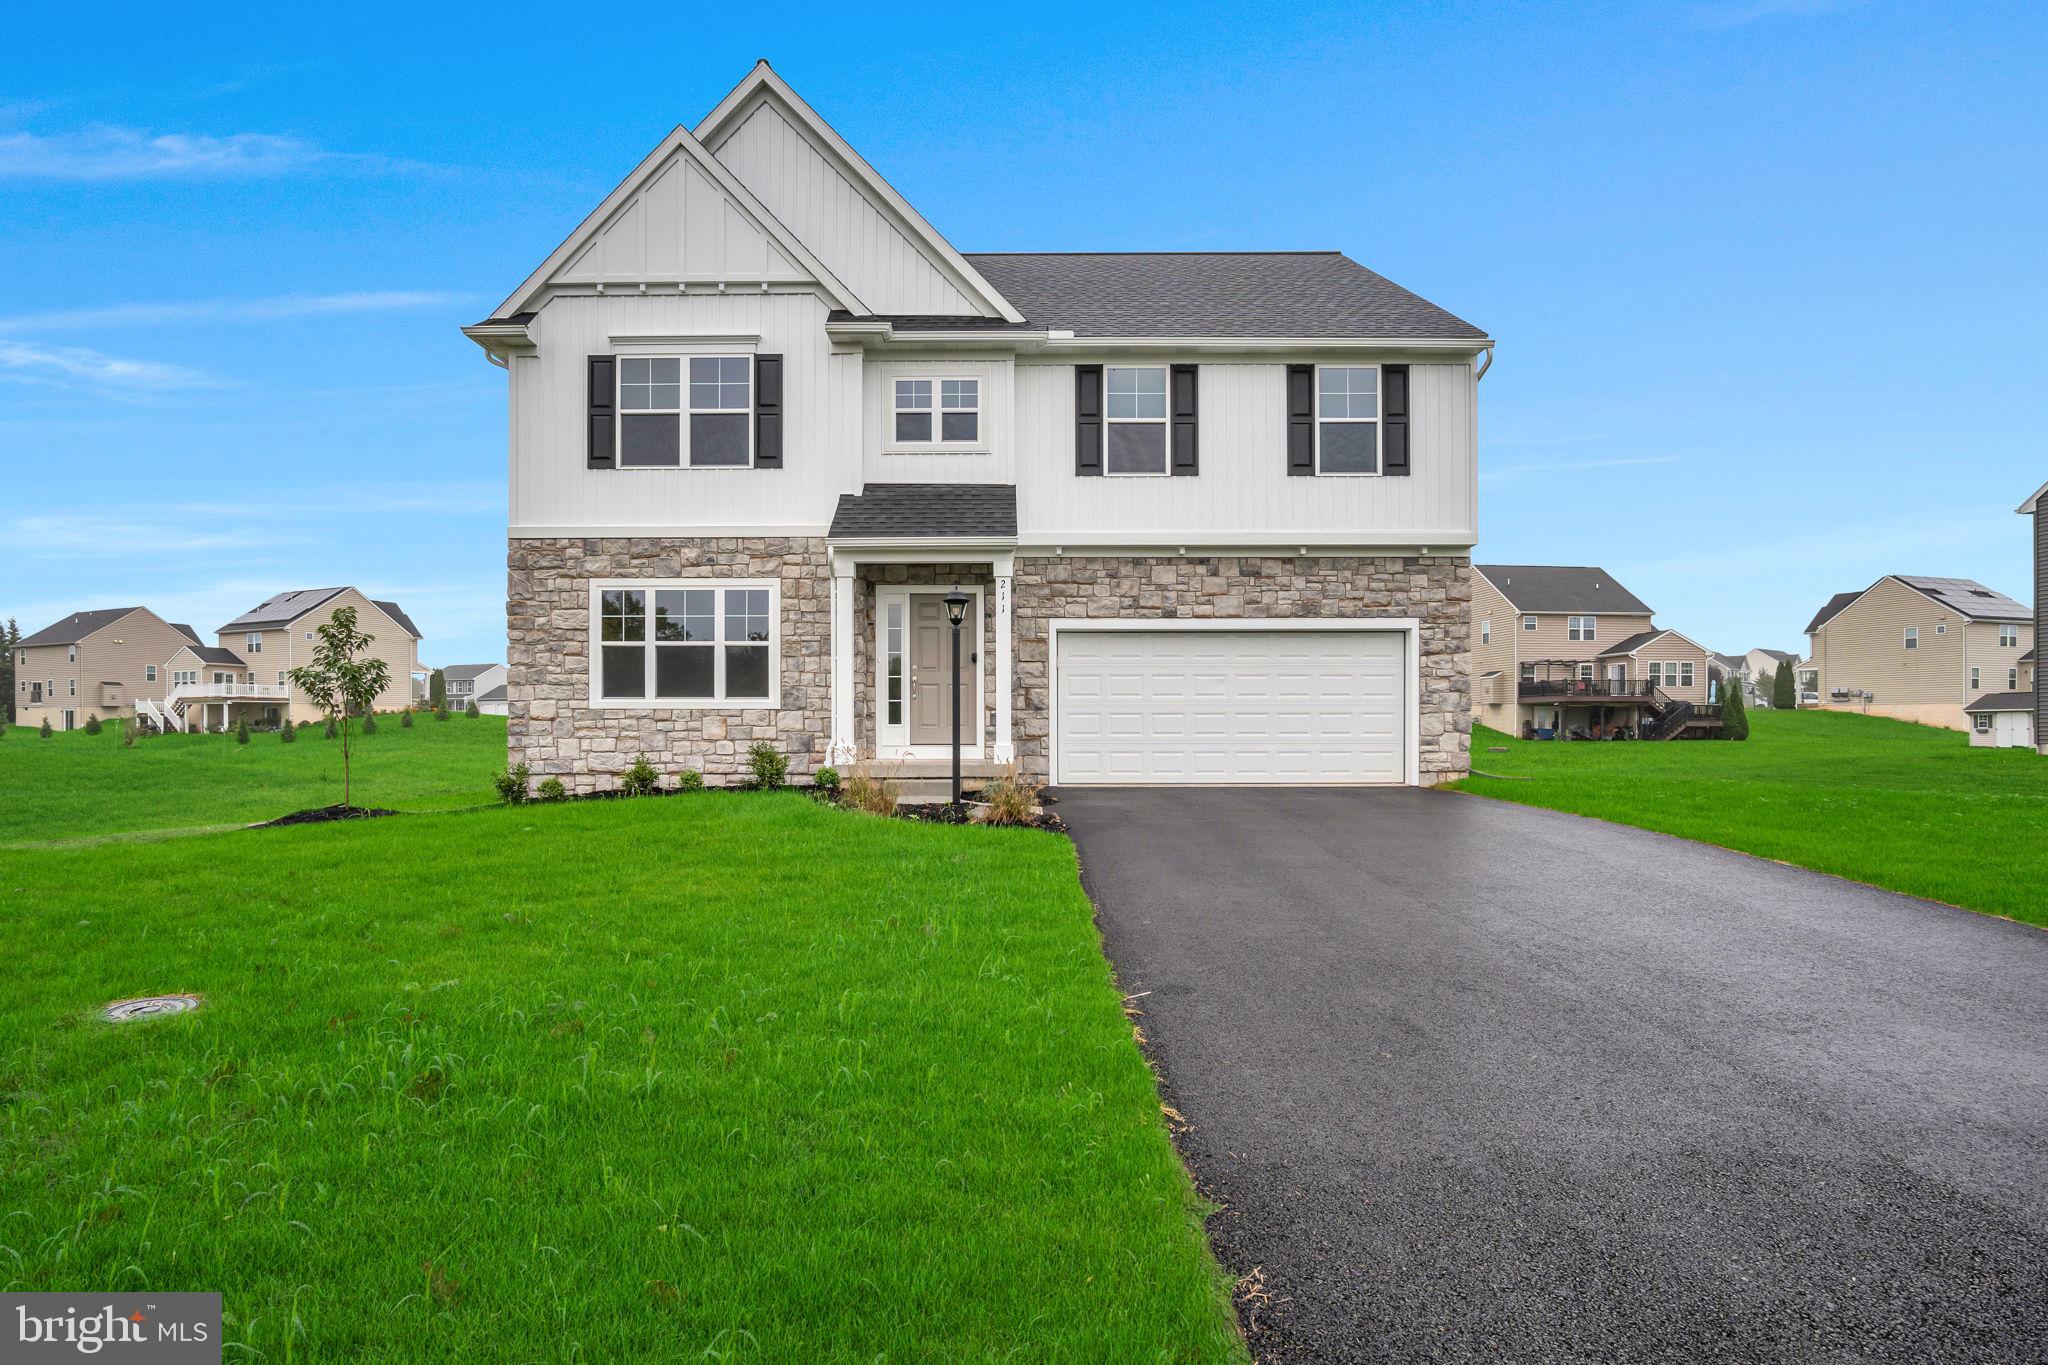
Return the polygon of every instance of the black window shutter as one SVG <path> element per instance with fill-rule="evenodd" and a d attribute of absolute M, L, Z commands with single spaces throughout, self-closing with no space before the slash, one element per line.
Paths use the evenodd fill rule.
<path fill-rule="evenodd" d="M 1102 476 L 1103 406 L 1103 390 L 1104 374 L 1102 365 L 1077 365 L 1075 369 L 1076 387 L 1076 476 Z"/>
<path fill-rule="evenodd" d="M 1288 476 L 1313 476 L 1315 472 L 1314 453 L 1314 401 L 1315 393 L 1314 366 L 1307 364 L 1289 364 L 1286 369 L 1287 430 L 1286 441 L 1287 472 Z"/>
<path fill-rule="evenodd" d="M 1406 476 L 1410 475 L 1409 408 L 1409 366 L 1405 364 L 1382 365 L 1383 411 L 1383 474 L 1390 476 Z"/>
<path fill-rule="evenodd" d="M 615 466 L 616 413 L 615 358 L 611 355 L 590 355 L 588 359 L 588 441 L 587 465 L 592 469 L 611 469 Z"/>
<path fill-rule="evenodd" d="M 1170 370 L 1171 429 L 1171 474 L 1175 476 L 1192 476 L 1198 474 L 1198 367 L 1193 364 L 1174 364 Z"/>
<path fill-rule="evenodd" d="M 783 357 L 778 354 L 764 354 L 755 356 L 755 468 L 780 470 L 783 466 Z"/>

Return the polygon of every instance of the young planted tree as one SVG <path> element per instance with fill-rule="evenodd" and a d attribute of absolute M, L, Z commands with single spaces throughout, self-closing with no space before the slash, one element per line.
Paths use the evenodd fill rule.
<path fill-rule="evenodd" d="M 1747 740 L 1749 728 L 1740 680 L 1734 680 L 1722 690 L 1721 699 L 1724 738 L 1732 740 Z"/>
<path fill-rule="evenodd" d="M 443 670 L 437 668 L 433 670 L 430 676 L 428 701 L 429 709 L 438 712 L 446 710 L 446 682 Z"/>
<path fill-rule="evenodd" d="M 366 714 L 390 682 L 390 668 L 384 660 L 362 656 L 375 639 L 359 630 L 354 607 L 338 607 L 329 622 L 318 627 L 313 664 L 290 670 L 290 681 L 328 715 L 330 726 L 339 726 L 344 774 L 344 807 L 352 804 L 352 744 L 354 715 Z"/>
<path fill-rule="evenodd" d="M 16 648 L 22 636 L 15 618 L 9 617 L 0 630 L 0 690 L 0 716 L 0 720 L 11 722 L 16 719 L 14 698 L 17 691 L 15 673 Z"/>
<path fill-rule="evenodd" d="M 1774 679 L 1771 704 L 1773 709 L 1792 710 L 1797 707 L 1796 674 L 1791 664 L 1787 662 L 1780 665 Z"/>

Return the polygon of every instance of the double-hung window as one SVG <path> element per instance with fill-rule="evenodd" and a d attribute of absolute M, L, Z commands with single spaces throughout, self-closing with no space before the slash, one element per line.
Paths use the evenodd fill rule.
<path fill-rule="evenodd" d="M 75 644 L 68 647 L 67 654 L 67 662 L 71 662 L 75 663 L 77 660 L 77 647 Z"/>
<path fill-rule="evenodd" d="M 1917 627 L 1908 626 L 1904 628 L 1903 645 L 1904 649 L 1910 651 L 1917 650 L 1919 642 L 1919 633 Z"/>
<path fill-rule="evenodd" d="M 773 706 L 778 704 L 779 583 L 760 580 L 683 580 L 610 583 L 594 587 L 591 610 L 594 637 L 593 700 L 600 704 L 655 706 Z"/>
<path fill-rule="evenodd" d="M 1107 401 L 1104 464 L 1104 475 L 1159 476 L 1168 475 L 1167 370 L 1164 366 L 1110 366 L 1107 370 Z"/>
<path fill-rule="evenodd" d="M 1568 621 L 1568 641 L 1592 641 L 1596 640 L 1597 618 L 1592 616 L 1569 616 Z"/>
<path fill-rule="evenodd" d="M 1979 733 L 1991 733 L 1993 718 L 1989 713 L 1980 713 L 1973 717 L 1974 730 Z"/>
<path fill-rule="evenodd" d="M 1379 372 L 1377 366 L 1322 366 L 1318 368 L 1317 473 L 1325 475 L 1377 475 L 1380 471 L 1379 428 Z"/>
<path fill-rule="evenodd" d="M 145 680 L 149 682 L 153 682 L 157 681 L 158 674 L 157 665 L 145 665 Z"/>
<path fill-rule="evenodd" d="M 253 632 L 245 634 L 245 652 L 253 653 L 262 651 L 262 637 L 260 633 Z"/>
<path fill-rule="evenodd" d="M 1695 683 L 1695 663 L 1689 661 L 1683 661 L 1676 665 L 1679 672 L 1679 686 L 1690 689 Z"/>
<path fill-rule="evenodd" d="M 1492 631 L 1492 623 L 1490 619 L 1486 619 L 1481 621 L 1480 634 L 1482 644 L 1490 643 Z"/>
<path fill-rule="evenodd" d="M 2019 669 L 2015 666 L 2008 669 L 2008 691 L 2014 691 L 2018 690 L 2019 684 Z"/>
<path fill-rule="evenodd" d="M 1521 619 L 1522 627 L 1525 631 L 1532 632 L 1538 630 L 1538 617 L 1532 614 L 1530 615 L 1524 615 Z"/>
<path fill-rule="evenodd" d="M 1977 692 L 1981 690 L 1981 668 L 1973 666 L 1969 672 L 1969 684 L 1971 692 Z"/>
<path fill-rule="evenodd" d="M 894 443 L 908 445 L 970 445 L 980 441 L 980 382 L 978 378 L 899 378 L 894 381 Z"/>
<path fill-rule="evenodd" d="M 2019 640 L 2018 627 L 2014 625 L 2001 625 L 1999 629 L 1999 643 L 2000 647 L 2017 648 Z"/>
<path fill-rule="evenodd" d="M 618 360 L 618 464 L 626 468 L 745 467 L 752 465 L 752 362 L 749 356 L 623 357 Z"/>

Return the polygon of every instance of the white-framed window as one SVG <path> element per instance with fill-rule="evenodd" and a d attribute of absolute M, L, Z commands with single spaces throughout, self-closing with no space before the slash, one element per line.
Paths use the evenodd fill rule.
<path fill-rule="evenodd" d="M 752 357 L 745 355 L 621 356 L 617 362 L 617 461 L 619 468 L 744 468 L 753 464 Z"/>
<path fill-rule="evenodd" d="M 1492 630 L 1492 624 L 1489 618 L 1481 621 L 1480 635 L 1482 644 L 1490 643 Z"/>
<path fill-rule="evenodd" d="M 309 630 L 309 631 L 304 632 L 303 639 L 309 642 L 315 640 L 315 632 Z"/>
<path fill-rule="evenodd" d="M 2017 625 L 2000 625 L 1999 630 L 1999 643 L 2000 647 L 2017 648 L 2019 641 L 2019 631 Z"/>
<path fill-rule="evenodd" d="M 233 684 L 236 680 L 235 673 L 224 671 L 216 671 L 213 675 L 213 683 L 217 685 Z"/>
<path fill-rule="evenodd" d="M 2017 691 L 2019 686 L 2019 669 L 2015 666 L 2008 669 L 2008 691 Z"/>
<path fill-rule="evenodd" d="M 145 665 L 145 680 L 149 682 L 153 682 L 157 681 L 158 673 L 157 665 Z"/>
<path fill-rule="evenodd" d="M 1106 369 L 1107 401 L 1105 420 L 1104 474 L 1115 476 L 1168 476 L 1168 371 L 1166 366 L 1111 366 Z"/>
<path fill-rule="evenodd" d="M 1377 365 L 1361 366 L 1317 366 L 1316 472 L 1320 475 L 1374 476 L 1380 473 L 1380 373 Z"/>
<path fill-rule="evenodd" d="M 67 662 L 76 662 L 77 658 L 77 646 L 74 644 L 67 647 Z"/>
<path fill-rule="evenodd" d="M 893 380 L 894 402 L 893 444 L 901 445 L 963 446 L 980 442 L 980 379 L 975 377 L 904 377 Z"/>
<path fill-rule="evenodd" d="M 1938 623 L 1935 629 L 1936 635 L 1944 635 L 1947 631 L 1946 623 Z"/>
<path fill-rule="evenodd" d="M 1903 641 L 1904 649 L 1909 651 L 1917 650 L 1919 642 L 1919 633 L 1917 627 L 1908 626 L 1904 628 Z"/>
<path fill-rule="evenodd" d="M 1687 688 L 1694 686 L 1695 680 L 1695 666 L 1694 661 L 1681 661 L 1677 666 L 1680 686 Z"/>
<path fill-rule="evenodd" d="M 1522 663 L 1520 667 L 1520 682 L 1533 684 L 1535 680 L 1535 669 L 1533 663 Z"/>
<path fill-rule="evenodd" d="M 276 675 L 276 685 L 282 687 L 286 685 L 287 675 L 286 670 L 279 670 Z"/>
<path fill-rule="evenodd" d="M 1977 667 L 1972 667 L 1969 672 L 1969 687 L 1973 693 L 1981 691 L 1981 670 Z"/>
<path fill-rule="evenodd" d="M 68 695 L 74 698 L 77 694 L 77 679 L 73 678 L 68 681 Z"/>
<path fill-rule="evenodd" d="M 1582 681 L 1592 681 L 1595 676 L 1595 665 L 1590 662 L 1583 662 L 1578 665 L 1577 676 Z"/>
<path fill-rule="evenodd" d="M 1981 713 L 1973 716 L 1974 729 L 1979 733 L 1991 733 L 1993 718 L 1989 713 Z"/>
<path fill-rule="evenodd" d="M 172 684 L 174 688 L 197 685 L 198 677 L 198 670 L 174 670 L 172 674 Z"/>
<path fill-rule="evenodd" d="M 1521 619 L 1522 628 L 1526 631 L 1533 632 L 1538 629 L 1538 617 L 1530 613 L 1530 615 L 1524 615 Z"/>
<path fill-rule="evenodd" d="M 1597 616 L 1569 616 L 1568 621 L 1568 641 L 1595 641 L 1597 632 Z"/>
<path fill-rule="evenodd" d="M 903 725 L 907 683 L 906 601 L 893 599 L 886 604 L 884 624 L 885 668 L 885 724 L 893 727 Z"/>
<path fill-rule="evenodd" d="M 592 584 L 589 608 L 592 639 L 590 684 L 592 705 L 664 708 L 715 707 L 775 707 L 779 705 L 779 579 L 699 579 L 695 580 L 609 580 Z"/>
<path fill-rule="evenodd" d="M 245 635 L 245 652 L 252 653 L 262 652 L 262 637 L 260 633 L 250 632 Z"/>

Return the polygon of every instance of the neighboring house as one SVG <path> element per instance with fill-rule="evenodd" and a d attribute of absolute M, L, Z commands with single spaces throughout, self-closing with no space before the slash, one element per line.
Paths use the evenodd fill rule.
<path fill-rule="evenodd" d="M 2031 722 L 2032 734 L 2038 753 L 2048 756 L 2048 672 L 2038 667 L 2038 655 L 2041 642 L 2048 641 L 2048 484 L 2044 484 L 2017 509 L 2020 514 L 2032 517 L 2034 538 L 2035 645 L 2025 658 L 2033 675 L 2034 708 Z"/>
<path fill-rule="evenodd" d="M 1819 707 L 1850 709 L 1959 730 L 1972 728 L 1966 705 L 1987 693 L 2020 690 L 2021 657 L 2034 646 L 2035 625 L 2031 609 L 1970 579 L 1888 575 L 1860 592 L 1835 594 L 1807 627 L 1812 646 L 1805 668 L 1813 673 Z"/>
<path fill-rule="evenodd" d="M 389 667 L 390 681 L 375 703 L 376 710 L 399 710 L 409 705 L 420 635 L 410 619 L 394 602 L 372 600 L 352 587 L 281 592 L 219 628 L 217 646 L 190 644 L 170 660 L 171 684 L 160 707 L 144 708 L 146 716 L 164 728 L 226 730 L 244 721 L 262 727 L 319 720 L 323 713 L 287 677 L 291 670 L 313 663 L 317 628 L 329 622 L 339 608 L 354 607 L 359 630 L 373 638 L 365 657 L 381 658 Z"/>
<path fill-rule="evenodd" d="M 1493 342 L 1477 328 L 1333 252 L 960 254 L 763 62 L 697 126 L 672 131 L 487 320 L 464 331 L 507 371 L 510 390 L 509 758 L 582 791 L 606 786 L 642 752 L 661 769 L 739 780 L 751 742 L 773 743 L 802 775 L 826 763 L 943 764 L 952 729 L 947 595 L 964 594 L 962 735 L 970 774 L 1007 762 L 1060 782 L 1437 782 L 1468 771 L 1470 550 L 1476 529 L 1476 385 Z"/>
<path fill-rule="evenodd" d="M 1772 700 L 1771 689 L 1763 684 L 1766 677 L 1773 678 L 1779 669 L 1786 666 L 1797 668 L 1799 657 L 1796 653 L 1756 647 L 1743 656 L 1748 687 L 1745 697 L 1754 704 L 1768 706 Z"/>
<path fill-rule="evenodd" d="M 476 695 L 474 699 L 480 713 L 485 715 L 504 716 L 508 715 L 508 691 L 505 683 L 501 682 L 487 690 Z"/>
<path fill-rule="evenodd" d="M 1719 707 L 1710 700 L 1710 652 L 1676 631 L 1655 627 L 1652 609 L 1597 566 L 1474 565 L 1472 607 L 1477 718 L 1499 731 L 1526 736 L 1555 736 L 1676 738 L 1720 734 Z"/>
<path fill-rule="evenodd" d="M 1970 720 L 1970 744 L 1976 747 L 2034 747 L 2036 695 L 2032 689 L 2021 691 L 1990 693 L 1980 697 L 1966 706 L 1965 711 Z"/>
<path fill-rule="evenodd" d="M 54 729 L 74 729 L 93 717 L 105 721 L 133 715 L 138 698 L 161 696 L 165 687 L 163 662 L 174 650 L 199 639 L 190 626 L 165 622 L 146 606 L 77 612 L 22 639 L 15 650 L 16 723 L 38 727 L 46 718 Z"/>
<path fill-rule="evenodd" d="M 493 689 L 502 688 L 507 681 L 508 671 L 503 663 L 449 665 L 442 669 L 446 692 L 446 705 L 453 710 L 462 710 L 472 699 L 481 702 L 482 697 Z"/>

